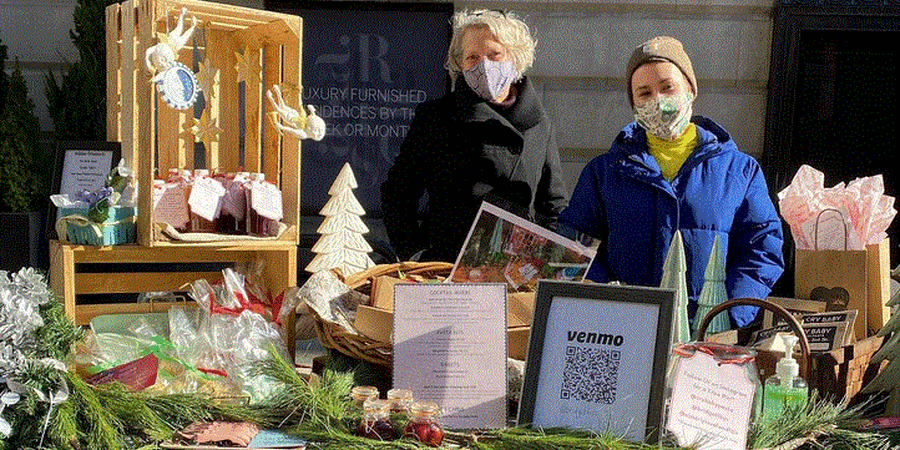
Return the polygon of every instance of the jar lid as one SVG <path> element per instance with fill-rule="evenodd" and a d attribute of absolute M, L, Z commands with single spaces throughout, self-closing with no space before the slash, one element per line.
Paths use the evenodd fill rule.
<path fill-rule="evenodd" d="M 388 399 L 412 399 L 413 395 L 412 391 L 408 389 L 395 388 L 388 391 L 386 395 Z"/>
<path fill-rule="evenodd" d="M 373 396 L 377 398 L 379 393 L 378 389 L 375 386 L 361 385 L 359 386 L 354 386 L 351 390 L 351 395 L 368 396 Z"/>
<path fill-rule="evenodd" d="M 382 399 L 372 398 L 368 398 L 363 403 L 363 408 L 366 412 L 375 413 L 388 413 L 390 406 L 390 402 Z"/>
<path fill-rule="evenodd" d="M 411 404 L 410 410 L 413 414 L 420 415 L 432 415 L 436 414 L 441 410 L 438 404 L 432 401 L 418 401 Z"/>

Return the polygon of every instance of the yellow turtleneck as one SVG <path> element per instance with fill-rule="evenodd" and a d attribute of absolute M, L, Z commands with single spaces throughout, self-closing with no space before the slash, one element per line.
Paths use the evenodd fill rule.
<path fill-rule="evenodd" d="M 661 169 L 663 175 L 669 182 L 673 179 L 685 161 L 695 148 L 698 142 L 698 137 L 696 126 L 691 122 L 681 136 L 671 141 L 667 141 L 647 133 L 647 140 L 650 154 L 655 158 Z"/>

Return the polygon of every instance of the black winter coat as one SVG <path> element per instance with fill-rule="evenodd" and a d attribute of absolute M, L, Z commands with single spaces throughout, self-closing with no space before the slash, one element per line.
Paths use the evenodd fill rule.
<path fill-rule="evenodd" d="M 483 199 L 499 198 L 519 207 L 523 213 L 553 220 L 567 204 L 569 195 L 563 180 L 554 129 L 530 81 L 525 77 L 516 84 L 518 98 L 506 109 L 480 99 L 460 78 L 454 91 L 439 99 L 421 103 L 417 108 L 408 133 L 381 189 L 385 226 L 392 246 L 402 261 L 419 251 L 426 249 L 423 260 L 455 261 Z M 427 213 L 421 223 L 417 214 L 420 201 L 427 192 Z"/>

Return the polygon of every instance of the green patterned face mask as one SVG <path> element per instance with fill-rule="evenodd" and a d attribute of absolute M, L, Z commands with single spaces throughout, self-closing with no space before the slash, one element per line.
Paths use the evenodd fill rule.
<path fill-rule="evenodd" d="M 641 105 L 634 108 L 636 121 L 650 134 L 664 140 L 673 140 L 680 137 L 690 122 L 692 111 L 693 94 L 688 92 L 671 96 L 656 97 Z"/>

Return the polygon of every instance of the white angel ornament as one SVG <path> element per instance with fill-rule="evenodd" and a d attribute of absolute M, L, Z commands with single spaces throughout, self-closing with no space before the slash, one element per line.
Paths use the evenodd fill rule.
<path fill-rule="evenodd" d="M 145 64 L 147 68 L 153 75 L 150 81 L 156 83 L 159 91 L 163 98 L 172 108 L 181 110 L 190 108 L 196 100 L 200 89 L 195 74 L 185 65 L 177 61 L 178 52 L 185 46 L 196 28 L 198 22 L 195 16 L 191 16 L 191 27 L 184 30 L 187 8 L 182 8 L 177 25 L 173 30 L 166 34 L 158 33 L 157 37 L 159 42 L 145 51 Z"/>
<path fill-rule="evenodd" d="M 281 131 L 290 133 L 297 136 L 300 140 L 310 138 L 318 142 L 325 137 L 326 127 L 324 120 L 315 114 L 315 109 L 312 105 L 308 105 L 309 113 L 301 106 L 299 112 L 285 104 L 281 91 L 278 85 L 274 85 L 272 89 L 267 92 L 267 96 L 274 109 L 273 116 L 274 125 Z"/>
<path fill-rule="evenodd" d="M 176 62 L 178 52 L 184 47 L 196 28 L 197 24 L 197 18 L 191 15 L 192 25 L 188 30 L 184 30 L 184 24 L 187 13 L 187 9 L 182 7 L 182 11 L 179 17 L 177 26 L 167 34 L 157 33 L 158 43 L 145 51 L 145 63 L 149 71 L 157 77 Z"/>

